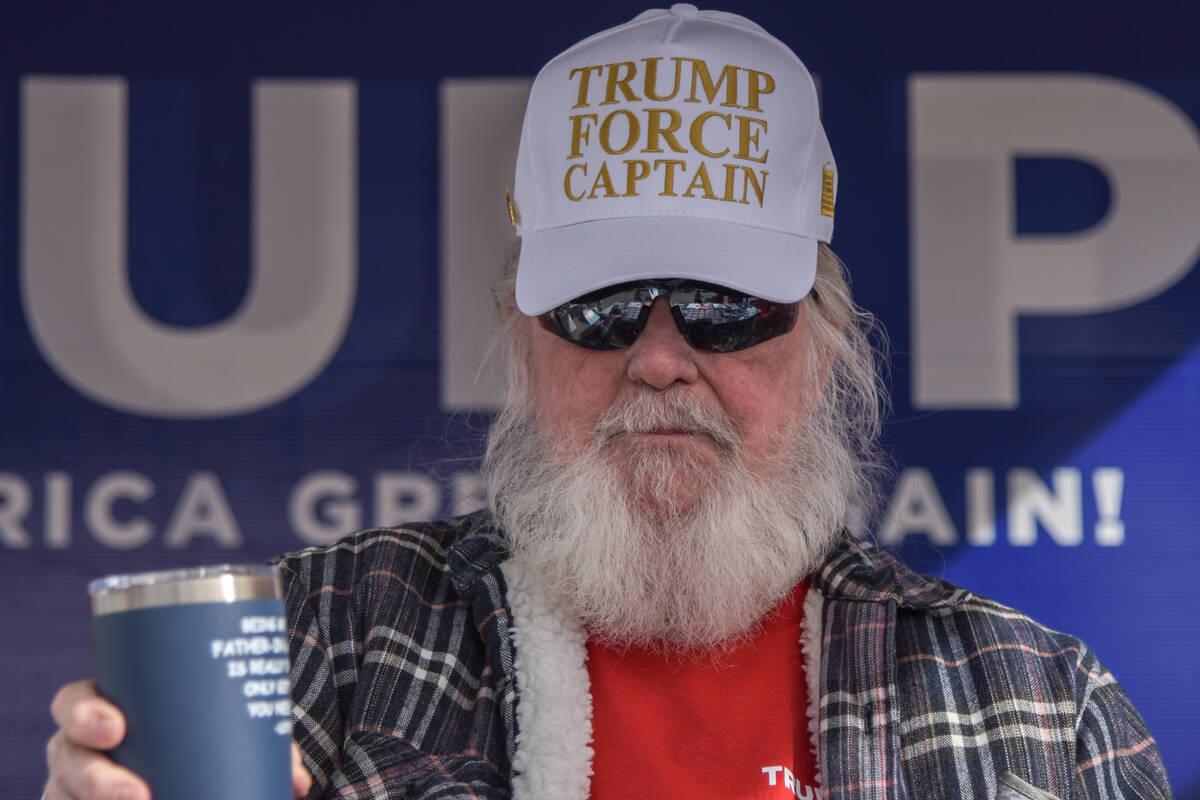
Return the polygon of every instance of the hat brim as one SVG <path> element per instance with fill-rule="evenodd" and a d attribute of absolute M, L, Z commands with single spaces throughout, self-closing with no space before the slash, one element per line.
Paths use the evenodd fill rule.
<path fill-rule="evenodd" d="M 720 285 L 772 301 L 789 303 L 800 300 L 810 291 L 815 276 L 817 239 L 710 218 L 651 216 L 594 220 L 523 234 L 515 291 L 518 308 L 526 315 L 537 316 L 572 299 L 607 286 L 648 278 L 685 278 Z"/>

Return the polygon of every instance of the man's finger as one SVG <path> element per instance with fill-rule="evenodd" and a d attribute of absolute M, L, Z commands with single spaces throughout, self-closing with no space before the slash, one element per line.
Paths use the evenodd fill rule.
<path fill-rule="evenodd" d="M 51 777 L 45 787 L 42 796 L 42 800 L 77 800 L 62 789 L 57 780 Z"/>
<path fill-rule="evenodd" d="M 64 686 L 57 692 L 51 705 L 51 713 L 55 721 L 71 740 L 85 747 L 101 750 L 114 748 L 125 736 L 125 719 L 114 705 L 97 695 L 93 681 L 79 681 Z"/>
<path fill-rule="evenodd" d="M 302 798 L 310 791 L 313 781 L 312 776 L 304 765 L 301 751 L 294 741 L 291 746 L 293 792 L 295 798 Z"/>
<path fill-rule="evenodd" d="M 120 798 L 124 800 L 151 800 L 148 786 L 131 771 L 115 764 L 103 754 L 77 745 L 60 731 L 48 748 L 50 761 L 51 781 L 48 787 L 48 799 L 53 796 L 49 790 L 62 792 L 59 796 L 87 800 L 94 798 Z"/>

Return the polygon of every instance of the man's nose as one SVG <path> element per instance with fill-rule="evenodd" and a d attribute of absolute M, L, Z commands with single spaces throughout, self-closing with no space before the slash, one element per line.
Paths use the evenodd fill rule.
<path fill-rule="evenodd" d="M 630 380 L 643 383 L 655 389 L 665 389 L 677 382 L 690 383 L 695 381 L 699 374 L 695 359 L 696 352 L 687 342 L 676 326 L 667 299 L 659 297 L 655 300 L 645 327 L 629 350 L 631 355 L 626 374 Z"/>

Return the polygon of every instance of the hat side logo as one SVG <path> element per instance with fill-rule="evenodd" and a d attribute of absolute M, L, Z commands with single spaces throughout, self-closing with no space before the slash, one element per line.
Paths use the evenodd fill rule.
<path fill-rule="evenodd" d="M 834 217 L 835 200 L 835 172 L 829 167 L 829 161 L 822 168 L 820 212 L 823 215 L 832 218 Z"/>
<path fill-rule="evenodd" d="M 506 187 L 505 190 L 505 199 L 508 218 L 513 229 L 515 230 L 519 227 L 521 220 L 519 210 L 517 204 L 512 198 L 510 190 Z"/>

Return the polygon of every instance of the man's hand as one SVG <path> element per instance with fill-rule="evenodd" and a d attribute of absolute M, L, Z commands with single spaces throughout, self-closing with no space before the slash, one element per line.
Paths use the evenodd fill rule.
<path fill-rule="evenodd" d="M 292 777 L 294 797 L 301 798 L 307 795 L 313 784 L 312 776 L 304 766 L 301 752 L 297 744 L 293 741 L 291 745 L 292 769 Z"/>
<path fill-rule="evenodd" d="M 111 749 L 121 742 L 125 734 L 125 722 L 123 716 L 115 706 L 97 695 L 93 681 L 81 681 L 66 685 L 58 691 L 51 705 L 51 713 L 59 728 L 47 745 L 49 776 L 44 795 L 45 800 L 150 800 L 150 792 L 145 782 L 129 770 L 114 763 L 101 751 Z M 308 793 L 313 779 L 303 765 L 299 748 L 292 743 L 292 774 L 294 797 L 299 798 Z"/>

